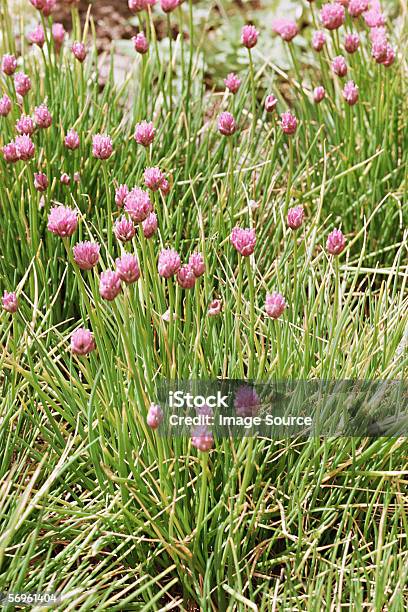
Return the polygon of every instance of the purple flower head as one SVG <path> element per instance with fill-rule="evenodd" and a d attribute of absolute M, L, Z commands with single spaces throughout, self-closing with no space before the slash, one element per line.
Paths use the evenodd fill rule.
<path fill-rule="evenodd" d="M 249 386 L 245 385 L 238 388 L 235 395 L 234 402 L 234 407 L 236 412 L 238 416 L 246 417 L 250 416 L 254 416 L 258 413 L 260 405 L 260 399 L 255 389 Z"/>
<path fill-rule="evenodd" d="M 205 264 L 204 259 L 202 254 L 198 252 L 195 252 L 190 255 L 189 260 L 189 264 L 192 266 L 193 270 L 195 276 L 198 277 L 202 276 L 205 272 Z"/>
<path fill-rule="evenodd" d="M 6 117 L 11 111 L 12 107 L 12 103 L 10 97 L 6 94 L 4 94 L 2 98 L 0 100 L 0 116 Z"/>
<path fill-rule="evenodd" d="M 24 96 L 30 91 L 31 87 L 31 80 L 25 73 L 19 72 L 14 75 L 14 82 L 16 91 L 19 95 Z"/>
<path fill-rule="evenodd" d="M 34 176 L 34 185 L 35 189 L 39 192 L 43 192 L 47 190 L 49 182 L 47 176 L 43 173 L 35 173 Z"/>
<path fill-rule="evenodd" d="M 1 65 L 3 73 L 7 75 L 8 76 L 10 76 L 14 74 L 17 68 L 17 60 L 14 55 L 10 54 L 5 54 L 2 58 L 2 63 Z"/>
<path fill-rule="evenodd" d="M 207 312 L 208 316 L 215 316 L 219 315 L 222 309 L 222 304 L 221 300 L 217 299 L 214 299 L 210 304 Z"/>
<path fill-rule="evenodd" d="M 129 219 L 122 215 L 115 223 L 114 228 L 114 233 L 117 239 L 122 242 L 127 242 L 131 240 L 135 235 L 135 228 L 133 222 Z"/>
<path fill-rule="evenodd" d="M 71 47 L 71 50 L 74 56 L 80 63 L 84 62 L 87 56 L 87 50 L 85 44 L 81 42 L 77 41 L 74 41 Z"/>
<path fill-rule="evenodd" d="M 304 221 L 305 216 L 303 206 L 299 205 L 288 210 L 287 219 L 287 224 L 290 229 L 295 230 L 299 229 L 302 225 Z"/>
<path fill-rule="evenodd" d="M 214 441 L 212 433 L 207 427 L 203 426 L 199 426 L 193 431 L 191 439 L 191 444 L 198 450 L 202 452 L 208 452 L 214 446 Z"/>
<path fill-rule="evenodd" d="M 80 145 L 80 139 L 78 134 L 75 130 L 71 129 L 70 129 L 67 134 L 64 141 L 65 146 L 69 149 L 72 150 L 78 149 Z"/>
<path fill-rule="evenodd" d="M 369 6 L 369 0 L 350 0 L 349 4 L 348 5 L 348 11 L 351 17 L 356 18 L 360 16 L 363 13 L 368 10 Z"/>
<path fill-rule="evenodd" d="M 237 130 L 237 126 L 234 118 L 232 114 L 228 112 L 222 112 L 218 118 L 218 129 L 221 134 L 226 136 L 230 136 L 234 134 Z"/>
<path fill-rule="evenodd" d="M 145 238 L 149 239 L 150 238 L 154 235 L 157 230 L 158 225 L 157 218 L 156 214 L 152 211 L 143 222 L 142 225 L 143 233 L 145 237 Z"/>
<path fill-rule="evenodd" d="M 134 188 L 129 192 L 124 201 L 124 210 L 127 212 L 134 222 L 138 223 L 144 221 L 152 210 L 153 209 L 149 194 L 145 191 L 139 188 Z"/>
<path fill-rule="evenodd" d="M 69 185 L 70 183 L 70 176 L 66 173 L 62 173 L 60 179 L 61 184 L 65 185 Z"/>
<path fill-rule="evenodd" d="M 30 0 L 30 2 L 34 8 L 35 8 L 40 11 L 42 11 L 43 10 L 45 6 L 46 0 Z"/>
<path fill-rule="evenodd" d="M 130 12 L 136 13 L 141 11 L 146 10 L 151 6 L 155 5 L 157 0 L 128 0 L 128 4 Z"/>
<path fill-rule="evenodd" d="M 136 125 L 134 137 L 136 142 L 141 145 L 147 147 L 152 144 L 155 136 L 155 129 L 152 122 L 142 121 Z"/>
<path fill-rule="evenodd" d="M 323 5 L 320 13 L 320 17 L 323 24 L 326 29 L 332 30 L 337 29 L 342 26 L 345 20 L 345 8 L 339 3 L 335 2 Z"/>
<path fill-rule="evenodd" d="M 368 11 L 364 12 L 364 19 L 366 23 L 369 28 L 373 28 L 380 27 L 385 25 L 386 21 L 384 14 L 378 8 L 373 8 Z"/>
<path fill-rule="evenodd" d="M 346 242 L 343 234 L 341 230 L 335 229 L 329 234 L 327 241 L 326 247 L 328 252 L 332 255 L 338 255 L 344 250 Z"/>
<path fill-rule="evenodd" d="M 314 32 L 312 39 L 312 46 L 315 51 L 320 52 L 323 48 L 326 43 L 326 36 L 324 32 L 319 30 Z"/>
<path fill-rule="evenodd" d="M 96 347 L 93 335 L 90 331 L 84 328 L 80 328 L 72 333 L 71 338 L 71 352 L 74 354 L 84 356 L 94 351 Z"/>
<path fill-rule="evenodd" d="M 123 184 L 118 186 L 118 187 L 115 191 L 115 202 L 118 208 L 122 208 L 124 204 L 126 198 L 129 193 L 129 187 L 125 184 Z"/>
<path fill-rule="evenodd" d="M 178 269 L 177 274 L 177 281 L 180 286 L 184 289 L 190 289 L 194 287 L 196 280 L 196 275 L 194 274 L 194 270 L 192 264 L 185 264 Z"/>
<path fill-rule="evenodd" d="M 17 153 L 20 160 L 24 161 L 28 161 L 34 157 L 35 153 L 35 146 L 29 135 L 23 134 L 24 135 L 17 136 L 15 140 L 15 144 Z"/>
<path fill-rule="evenodd" d="M 133 43 L 134 45 L 135 51 L 141 54 L 143 54 L 147 53 L 149 46 L 148 40 L 143 32 L 139 32 L 136 36 L 132 38 Z"/>
<path fill-rule="evenodd" d="M 19 119 L 16 124 L 16 129 L 19 134 L 23 134 L 32 135 L 35 129 L 35 126 L 33 120 L 30 116 L 24 115 L 22 115 Z"/>
<path fill-rule="evenodd" d="M 395 49 L 389 44 L 387 44 L 387 48 L 386 57 L 382 62 L 382 63 L 385 67 L 389 67 L 390 66 L 394 63 L 395 59 Z"/>
<path fill-rule="evenodd" d="M 28 39 L 31 44 L 35 44 L 39 47 L 41 48 L 44 46 L 45 40 L 45 35 L 43 27 L 41 25 L 37 25 L 35 29 L 31 32 L 29 33 L 28 38 Z"/>
<path fill-rule="evenodd" d="M 162 184 L 165 179 L 163 172 L 157 167 L 146 168 L 144 175 L 144 181 L 146 186 L 153 191 L 156 191 L 161 188 Z"/>
<path fill-rule="evenodd" d="M 359 95 L 359 90 L 358 86 L 353 82 L 355 81 L 349 80 L 345 85 L 343 89 L 343 96 L 346 102 L 351 106 L 355 105 L 357 103 Z"/>
<path fill-rule="evenodd" d="M 4 293 L 2 299 L 2 305 L 4 310 L 12 314 L 14 314 L 18 309 L 18 300 L 15 292 L 10 292 L 4 291 Z"/>
<path fill-rule="evenodd" d="M 254 252 L 256 241 L 256 236 L 255 229 L 252 228 L 248 229 L 238 227 L 234 227 L 231 233 L 230 240 L 235 249 L 243 256 L 250 256 Z"/>
<path fill-rule="evenodd" d="M 44 129 L 49 128 L 52 124 L 52 117 L 48 108 L 44 103 L 39 106 L 35 108 L 34 116 L 35 122 L 38 127 Z"/>
<path fill-rule="evenodd" d="M 278 100 L 277 99 L 273 94 L 270 94 L 266 97 L 265 102 L 265 109 L 267 113 L 273 112 L 275 109 L 277 105 Z"/>
<path fill-rule="evenodd" d="M 292 135 L 296 132 L 297 126 L 297 119 L 290 111 L 281 114 L 280 122 L 281 128 L 284 133 L 288 135 Z"/>
<path fill-rule="evenodd" d="M 44 7 L 42 10 L 44 16 L 47 17 L 51 14 L 56 5 L 56 0 L 44 0 Z"/>
<path fill-rule="evenodd" d="M 313 91 L 313 99 L 315 103 L 319 103 L 324 99 L 326 94 L 325 90 L 323 86 L 317 86 Z"/>
<path fill-rule="evenodd" d="M 169 181 L 165 178 L 163 178 L 163 179 L 160 186 L 160 190 L 163 195 L 167 195 L 170 191 L 170 185 Z"/>
<path fill-rule="evenodd" d="M 227 88 L 231 93 L 236 94 L 238 91 L 241 85 L 241 81 L 238 76 L 234 73 L 229 73 L 225 79 L 224 78 L 224 83 Z"/>
<path fill-rule="evenodd" d="M 56 49 L 57 49 L 58 52 L 61 48 L 63 44 L 65 38 L 66 32 L 64 27 L 62 23 L 54 23 L 52 26 L 52 35 Z"/>
<path fill-rule="evenodd" d="M 160 4 L 162 9 L 165 13 L 169 13 L 176 9 L 179 4 L 179 0 L 160 0 Z"/>
<path fill-rule="evenodd" d="M 272 21 L 272 30 L 280 36 L 284 41 L 289 42 L 299 33 L 298 25 L 293 21 L 289 19 L 285 18 L 279 18 Z"/>
<path fill-rule="evenodd" d="M 152 403 L 150 406 L 147 416 L 146 421 L 149 427 L 154 430 L 158 428 L 162 422 L 164 417 L 163 411 L 160 406 Z"/>
<path fill-rule="evenodd" d="M 342 77 L 346 76 L 348 69 L 347 64 L 344 57 L 342 56 L 337 56 L 333 59 L 332 64 L 332 69 L 335 74 L 341 77 Z"/>
<path fill-rule="evenodd" d="M 102 160 L 106 160 L 112 156 L 113 150 L 112 139 L 108 136 L 100 134 L 96 134 L 98 135 L 93 136 L 93 154 L 95 158 Z"/>
<path fill-rule="evenodd" d="M 265 303 L 265 308 L 266 314 L 270 317 L 274 319 L 278 319 L 283 313 L 287 305 L 285 299 L 281 294 L 277 292 L 273 292 L 272 294 L 267 293 Z"/>
<path fill-rule="evenodd" d="M 253 25 L 245 25 L 241 31 L 241 41 L 244 46 L 249 49 L 253 48 L 257 44 L 258 38 L 258 32 Z"/>
<path fill-rule="evenodd" d="M 14 163 L 18 161 L 19 159 L 19 154 L 18 154 L 16 145 L 14 141 L 11 141 L 11 142 L 3 146 L 2 150 L 4 158 L 7 163 Z"/>
<path fill-rule="evenodd" d="M 77 228 L 78 223 L 77 212 L 71 208 L 61 205 L 59 205 L 52 208 L 49 213 L 47 227 L 50 232 L 63 238 L 73 235 Z"/>
<path fill-rule="evenodd" d="M 165 278 L 169 278 L 175 275 L 180 268 L 181 262 L 179 254 L 173 249 L 165 249 L 160 252 L 158 260 L 158 271 L 159 275 Z"/>
<path fill-rule="evenodd" d="M 344 41 L 344 46 L 346 51 L 351 54 L 355 53 L 358 49 L 360 44 L 360 39 L 359 34 L 355 33 L 353 34 L 346 34 Z"/>
<path fill-rule="evenodd" d="M 99 292 L 102 298 L 108 301 L 113 301 L 121 291 L 121 280 L 119 275 L 116 271 L 108 270 L 101 273 L 100 278 L 99 288 Z"/>
<path fill-rule="evenodd" d="M 80 269 L 85 270 L 89 270 L 96 266 L 99 260 L 100 246 L 98 243 L 87 241 L 77 243 L 73 248 L 74 261 Z"/>
<path fill-rule="evenodd" d="M 121 280 L 127 284 L 131 284 L 137 281 L 140 277 L 140 272 L 138 260 L 134 255 L 126 253 L 121 256 L 122 257 L 116 259 L 116 270 Z"/>

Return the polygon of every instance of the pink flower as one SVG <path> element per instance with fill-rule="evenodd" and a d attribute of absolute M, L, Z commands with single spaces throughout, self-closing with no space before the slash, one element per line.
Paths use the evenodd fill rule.
<path fill-rule="evenodd" d="M 121 257 L 116 259 L 116 270 L 121 280 L 127 284 L 131 284 L 135 282 L 139 279 L 140 275 L 140 271 L 138 261 L 136 257 L 132 254 L 124 253 Z"/>
<path fill-rule="evenodd" d="M 39 105 L 41 106 L 35 108 L 34 117 L 35 121 L 38 127 L 44 129 L 49 128 L 52 124 L 52 117 L 47 106 L 44 104 Z"/>
<path fill-rule="evenodd" d="M 159 275 L 165 278 L 169 278 L 177 273 L 180 267 L 181 263 L 180 257 L 178 253 L 173 249 L 163 249 L 159 255 L 158 264 L 158 271 Z"/>
<path fill-rule="evenodd" d="M 162 409 L 159 405 L 151 404 L 148 412 L 146 420 L 147 424 L 150 428 L 155 430 L 159 427 L 163 420 L 164 416 Z"/>
<path fill-rule="evenodd" d="M 258 32 L 253 25 L 246 25 L 242 28 L 241 35 L 241 41 L 244 46 L 249 49 L 253 48 L 257 44 L 258 36 Z"/>
<path fill-rule="evenodd" d="M 24 134 L 16 137 L 15 142 L 16 149 L 19 159 L 24 161 L 28 161 L 34 157 L 35 153 L 35 146 L 30 137 L 30 136 Z"/>
<path fill-rule="evenodd" d="M 52 26 L 52 35 L 56 49 L 58 50 L 62 47 L 65 37 L 66 32 L 64 27 L 63 24 L 59 23 L 54 23 Z"/>
<path fill-rule="evenodd" d="M 343 233 L 339 229 L 334 229 L 329 235 L 327 241 L 326 247 L 328 252 L 332 255 L 338 255 L 344 250 L 346 242 Z"/>
<path fill-rule="evenodd" d="M 384 26 L 386 22 L 384 14 L 378 9 L 375 8 L 368 11 L 364 12 L 364 19 L 366 23 L 369 28 L 373 28 L 377 27 Z"/>
<path fill-rule="evenodd" d="M 35 126 L 33 121 L 31 117 L 26 115 L 22 115 L 19 119 L 16 124 L 16 129 L 19 134 L 25 134 L 30 135 L 34 132 Z"/>
<path fill-rule="evenodd" d="M 169 13 L 173 11 L 179 4 L 179 0 L 160 0 L 161 7 L 162 9 L 165 13 Z"/>
<path fill-rule="evenodd" d="M 74 175 L 74 181 L 75 183 L 79 183 L 81 178 L 80 174 L 79 172 L 75 172 Z"/>
<path fill-rule="evenodd" d="M 60 180 L 61 184 L 65 185 L 69 185 L 70 183 L 70 176 L 66 173 L 62 173 Z"/>
<path fill-rule="evenodd" d="M 359 95 L 359 89 L 357 85 L 351 80 L 350 79 L 345 85 L 343 89 L 343 96 L 346 102 L 351 106 L 355 105 L 357 103 Z"/>
<path fill-rule="evenodd" d="M 241 85 L 241 81 L 237 75 L 233 73 L 229 73 L 225 79 L 224 78 L 224 83 L 231 93 L 236 94 L 238 91 Z"/>
<path fill-rule="evenodd" d="M 80 269 L 85 270 L 89 270 L 96 266 L 99 260 L 100 246 L 94 242 L 86 241 L 77 243 L 73 248 L 74 261 L 78 265 Z"/>
<path fill-rule="evenodd" d="M 124 201 L 124 210 L 127 212 L 134 222 L 138 223 L 144 221 L 152 210 L 153 209 L 149 194 L 145 191 L 139 188 L 134 188 L 129 192 Z"/>
<path fill-rule="evenodd" d="M 213 436 L 211 432 L 207 427 L 203 426 L 198 426 L 193 432 L 191 439 L 191 444 L 201 452 L 208 452 L 213 447 L 214 443 Z"/>
<path fill-rule="evenodd" d="M 332 30 L 336 29 L 342 26 L 345 20 L 345 10 L 343 6 L 336 2 L 334 3 L 330 3 L 323 5 L 320 14 L 321 20 L 325 28 Z"/>
<path fill-rule="evenodd" d="M 165 178 L 163 178 L 163 179 L 160 186 L 160 190 L 163 195 L 167 195 L 170 191 L 170 185 L 169 181 Z"/>
<path fill-rule="evenodd" d="M 313 94 L 313 98 L 315 103 L 319 103 L 324 99 L 326 94 L 325 90 L 323 86 L 318 86 L 314 89 Z"/>
<path fill-rule="evenodd" d="M 296 23 L 289 19 L 285 18 L 280 18 L 272 21 L 272 30 L 280 36 L 284 41 L 289 42 L 299 33 L 298 27 Z"/>
<path fill-rule="evenodd" d="M 118 208 L 122 208 L 124 204 L 126 198 L 129 193 L 129 187 L 125 184 L 121 184 L 123 185 L 119 185 L 115 192 L 115 202 L 118 207 Z"/>
<path fill-rule="evenodd" d="M 63 238 L 73 235 L 77 228 L 78 223 L 77 212 L 71 208 L 61 205 L 59 205 L 52 208 L 49 213 L 47 227 L 50 232 Z"/>
<path fill-rule="evenodd" d="M 56 5 L 56 0 L 44 0 L 44 7 L 42 10 L 43 14 L 45 17 L 49 16 L 52 12 Z"/>
<path fill-rule="evenodd" d="M 322 31 L 315 31 L 312 38 L 312 45 L 315 51 L 320 52 L 323 48 L 326 42 L 326 36 L 324 32 Z"/>
<path fill-rule="evenodd" d="M 355 34 L 346 34 L 344 42 L 345 50 L 350 54 L 354 53 L 358 50 L 360 43 L 360 39 L 358 33 L 353 33 Z"/>
<path fill-rule="evenodd" d="M 4 310 L 12 314 L 14 314 L 18 309 L 18 300 L 15 292 L 10 292 L 4 291 L 4 293 L 2 299 L 2 305 Z"/>
<path fill-rule="evenodd" d="M 73 150 L 78 149 L 80 145 L 80 139 L 78 134 L 75 130 L 71 129 L 70 129 L 67 134 L 64 141 L 65 145 L 68 149 Z"/>
<path fill-rule="evenodd" d="M 90 331 L 84 328 L 79 328 L 72 333 L 71 338 L 71 353 L 83 356 L 88 354 L 95 350 L 96 347 L 93 335 Z"/>
<path fill-rule="evenodd" d="M 36 44 L 37 46 L 41 48 L 44 46 L 45 40 L 45 35 L 43 27 L 41 25 L 37 25 L 35 29 L 28 35 L 28 39 L 31 44 Z"/>
<path fill-rule="evenodd" d="M 237 415 L 244 417 L 250 416 L 254 416 L 258 413 L 260 405 L 260 399 L 255 389 L 249 386 L 245 385 L 238 388 L 235 395 L 234 402 L 234 407 Z"/>
<path fill-rule="evenodd" d="M 132 38 L 132 40 L 134 44 L 135 51 L 141 54 L 143 54 L 147 53 L 149 46 L 148 40 L 143 32 L 139 32 L 136 36 Z"/>
<path fill-rule="evenodd" d="M 7 163 L 14 163 L 18 161 L 19 159 L 19 155 L 14 141 L 12 141 L 8 144 L 4 145 L 2 150 L 4 158 Z"/>
<path fill-rule="evenodd" d="M 99 288 L 99 292 L 102 298 L 108 301 L 113 301 L 121 291 L 121 280 L 119 275 L 116 271 L 108 270 L 101 273 L 100 278 Z"/>
<path fill-rule="evenodd" d="M 152 122 L 143 121 L 136 125 L 134 137 L 136 142 L 141 145 L 147 147 L 152 144 L 155 136 L 155 129 Z"/>
<path fill-rule="evenodd" d="M 338 56 L 333 59 L 332 64 L 332 69 L 335 74 L 341 77 L 344 77 L 347 73 L 348 69 L 347 64 L 343 56 Z"/>
<path fill-rule="evenodd" d="M 185 289 L 190 289 L 194 287 L 196 280 L 196 276 L 194 272 L 193 266 L 190 264 L 185 264 L 178 269 L 177 274 L 177 281 L 180 286 Z"/>
<path fill-rule="evenodd" d="M 83 63 L 87 56 L 87 50 L 85 44 L 81 42 L 77 41 L 74 41 L 71 47 L 71 50 L 75 58 L 81 63 Z"/>
<path fill-rule="evenodd" d="M 390 66 L 394 63 L 395 59 L 395 51 L 393 47 L 389 44 L 387 44 L 387 48 L 386 57 L 382 62 L 382 63 L 385 67 L 389 67 Z"/>
<path fill-rule="evenodd" d="M 287 219 L 287 226 L 293 230 L 299 229 L 302 225 L 304 221 L 305 216 L 303 206 L 299 205 L 288 210 Z"/>
<path fill-rule="evenodd" d="M 2 63 L 1 65 L 3 73 L 9 76 L 13 75 L 17 68 L 17 60 L 14 55 L 9 54 L 5 54 L 2 58 Z"/>
<path fill-rule="evenodd" d="M 230 136 L 234 134 L 237 129 L 237 126 L 234 118 L 231 113 L 227 112 L 222 112 L 218 118 L 218 129 L 221 134 L 226 136 Z"/>
<path fill-rule="evenodd" d="M 34 176 L 34 185 L 35 189 L 39 192 L 43 192 L 47 190 L 49 182 L 47 176 L 43 173 L 35 173 Z"/>
<path fill-rule="evenodd" d="M 274 319 L 278 319 L 283 313 L 287 305 L 285 300 L 283 296 L 278 292 L 274 292 L 274 293 L 266 295 L 265 308 L 266 314 L 270 317 Z"/>
<path fill-rule="evenodd" d="M 205 272 L 205 264 L 204 259 L 202 254 L 198 252 L 195 252 L 190 255 L 189 259 L 189 263 L 192 267 L 195 276 L 198 277 L 202 276 Z"/>
<path fill-rule="evenodd" d="M 348 7 L 348 11 L 351 17 L 355 18 L 360 16 L 363 12 L 367 11 L 369 6 L 369 0 L 350 0 Z"/>
<path fill-rule="evenodd" d="M 255 229 L 247 229 L 238 227 L 234 227 L 231 233 L 230 240 L 235 249 L 243 256 L 250 256 L 254 252 L 256 241 L 256 236 Z"/>
<path fill-rule="evenodd" d="M 146 186 L 153 191 L 156 191 L 161 188 L 162 184 L 165 179 L 163 172 L 157 167 L 150 168 L 146 168 L 144 175 L 144 181 Z"/>
<path fill-rule="evenodd" d="M 273 112 L 275 109 L 278 101 L 276 97 L 272 94 L 271 94 L 266 97 L 265 102 L 265 109 L 267 113 Z"/>
<path fill-rule="evenodd" d="M 96 134 L 98 135 L 93 136 L 93 154 L 95 158 L 102 160 L 106 160 L 112 156 L 113 150 L 112 139 L 108 136 L 100 134 Z"/>
<path fill-rule="evenodd" d="M 19 95 L 24 96 L 30 91 L 31 87 L 31 80 L 25 73 L 19 72 L 14 75 L 14 82 L 16 91 Z"/>
<path fill-rule="evenodd" d="M 153 6 L 156 4 L 156 0 L 128 0 L 128 5 L 131 12 L 135 13 L 139 12 L 143 10 L 147 10 L 149 6 Z"/>
<path fill-rule="evenodd" d="M 135 228 L 133 222 L 122 215 L 115 223 L 114 228 L 114 233 L 117 239 L 122 242 L 126 242 L 131 240 L 135 235 Z"/>
<path fill-rule="evenodd" d="M 297 128 L 297 120 L 295 116 L 291 113 L 289 111 L 282 114 L 281 115 L 281 119 L 280 124 L 283 132 L 288 135 L 291 135 L 295 133 Z"/>
<path fill-rule="evenodd" d="M 208 316 L 215 316 L 219 315 L 222 309 L 222 304 L 221 300 L 217 299 L 214 299 L 210 304 L 207 312 Z"/>
<path fill-rule="evenodd" d="M 34 8 L 35 8 L 40 11 L 42 11 L 45 5 L 46 0 L 30 0 L 30 2 Z"/>
<path fill-rule="evenodd" d="M 143 222 L 142 225 L 143 232 L 144 236 L 148 239 L 152 237 L 157 230 L 158 225 L 157 218 L 156 214 L 152 211 Z"/>
<path fill-rule="evenodd" d="M 0 116 L 6 117 L 11 111 L 12 107 L 12 103 L 10 97 L 6 94 L 4 94 L 2 98 L 0 100 Z"/>

